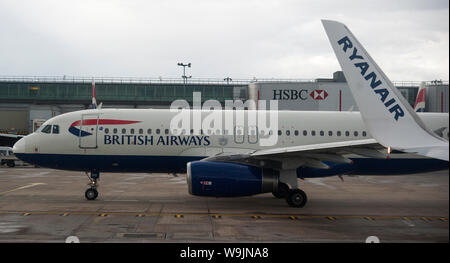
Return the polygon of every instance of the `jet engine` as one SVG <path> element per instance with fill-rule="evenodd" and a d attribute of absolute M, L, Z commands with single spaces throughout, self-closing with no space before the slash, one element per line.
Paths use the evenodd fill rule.
<path fill-rule="evenodd" d="M 277 171 L 244 164 L 223 162 L 197 161 L 187 163 L 187 181 L 190 195 L 224 197 L 235 197 L 246 196 L 277 191 L 279 174 Z"/>

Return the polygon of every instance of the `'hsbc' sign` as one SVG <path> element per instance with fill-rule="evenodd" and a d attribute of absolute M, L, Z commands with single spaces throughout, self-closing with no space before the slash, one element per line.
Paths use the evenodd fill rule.
<path fill-rule="evenodd" d="M 313 90 L 313 91 L 309 93 L 309 91 L 305 89 L 298 90 L 292 89 L 287 89 L 283 90 L 273 90 L 273 100 L 306 100 L 308 99 L 308 95 L 315 100 L 324 100 L 327 98 L 328 94 L 325 90 Z"/>

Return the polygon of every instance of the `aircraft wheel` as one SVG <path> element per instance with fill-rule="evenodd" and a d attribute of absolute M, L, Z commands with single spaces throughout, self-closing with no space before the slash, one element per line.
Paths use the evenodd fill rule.
<path fill-rule="evenodd" d="M 275 192 L 272 192 L 273 196 L 279 199 L 284 198 L 286 197 L 289 191 L 289 187 L 284 183 L 279 183 L 278 188 L 279 189 Z"/>
<path fill-rule="evenodd" d="M 13 161 L 8 161 L 7 164 L 7 166 L 13 168 L 11 167 L 15 167 L 15 162 Z"/>
<path fill-rule="evenodd" d="M 292 207 L 295 207 L 300 208 L 304 207 L 307 202 L 307 196 L 305 192 L 299 189 L 292 189 L 294 190 L 290 190 L 286 198 L 287 203 Z"/>
<path fill-rule="evenodd" d="M 98 196 L 98 191 L 94 188 L 90 188 L 86 190 L 85 195 L 86 199 L 89 200 L 95 200 Z"/>

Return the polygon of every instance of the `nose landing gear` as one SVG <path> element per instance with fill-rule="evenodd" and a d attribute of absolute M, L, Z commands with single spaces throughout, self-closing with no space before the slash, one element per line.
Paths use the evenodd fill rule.
<path fill-rule="evenodd" d="M 98 170 L 91 170 L 90 173 L 86 172 L 86 174 L 88 177 L 90 181 L 87 185 L 91 187 L 87 189 L 85 193 L 85 196 L 87 200 L 95 200 L 98 196 L 98 192 L 97 190 L 100 174 Z"/>

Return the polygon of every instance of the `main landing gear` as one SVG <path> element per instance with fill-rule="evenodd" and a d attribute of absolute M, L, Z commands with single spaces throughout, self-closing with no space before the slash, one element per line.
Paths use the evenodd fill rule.
<path fill-rule="evenodd" d="M 285 198 L 287 203 L 292 207 L 302 208 L 306 205 L 307 201 L 307 196 L 305 192 L 298 188 L 298 186 L 297 179 L 298 181 L 296 169 L 284 169 L 280 171 L 280 175 L 278 179 L 278 188 L 274 191 L 272 193 L 275 197 L 280 199 Z"/>
<path fill-rule="evenodd" d="M 87 189 L 85 193 L 85 196 L 87 200 L 94 200 L 98 197 L 98 193 L 97 189 L 98 185 L 98 181 L 100 176 L 100 174 L 98 170 L 91 170 L 90 173 L 86 172 L 86 174 L 88 177 L 90 181 L 88 185 L 91 187 Z"/>
<path fill-rule="evenodd" d="M 307 196 L 305 192 L 300 189 L 290 189 L 288 185 L 284 183 L 280 182 L 277 191 L 272 192 L 273 196 L 279 199 L 284 198 L 285 198 L 287 203 L 292 207 L 294 207 L 301 208 L 305 206 L 307 202 Z"/>

